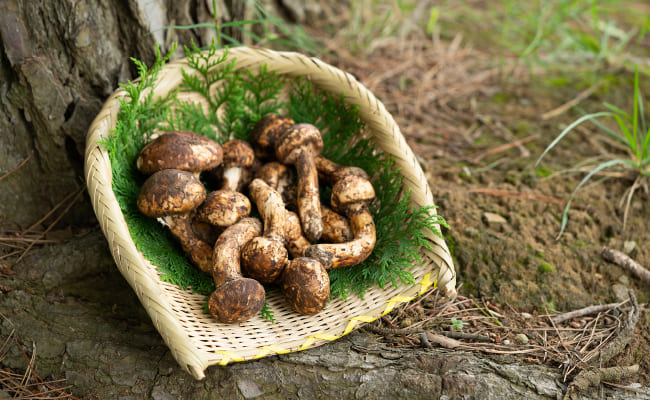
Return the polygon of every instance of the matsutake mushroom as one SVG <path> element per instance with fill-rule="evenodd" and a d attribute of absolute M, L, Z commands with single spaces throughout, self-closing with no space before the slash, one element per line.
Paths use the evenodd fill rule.
<path fill-rule="evenodd" d="M 190 131 L 172 131 L 161 135 L 151 141 L 141 149 L 136 159 L 136 168 L 147 176 L 164 169 L 177 169 L 191 172 L 197 176 L 202 172 L 217 167 L 222 161 L 223 153 L 220 144 L 206 137 Z"/>
<path fill-rule="evenodd" d="M 285 297 L 291 307 L 299 313 L 306 315 L 312 315 L 318 313 L 327 305 L 330 295 L 330 282 L 328 274 L 324 267 L 316 260 L 305 257 L 300 257 L 294 259 L 287 265 L 282 274 L 280 280 L 280 286 Z"/>
<path fill-rule="evenodd" d="M 195 217 L 198 221 L 207 223 L 218 228 L 223 229 L 234 224 L 241 219 L 249 215 L 251 211 L 251 204 L 249 199 L 243 194 L 239 192 L 230 190 L 217 190 L 208 193 L 204 202 L 197 208 Z"/>
<path fill-rule="evenodd" d="M 354 236 L 351 241 L 343 243 L 321 243 L 310 246 L 305 252 L 305 256 L 318 260 L 327 269 L 356 265 L 364 261 L 373 251 L 376 241 L 376 232 L 375 225 L 367 204 L 375 198 L 375 192 L 370 181 L 356 175 L 348 175 L 337 182 L 332 189 L 331 204 L 334 210 L 345 215 L 348 219 Z"/>
<path fill-rule="evenodd" d="M 216 288 L 209 298 L 208 305 L 209 312 L 219 321 L 225 323 L 234 323 L 246 321 L 261 311 L 265 301 L 265 291 L 263 287 L 258 281 L 241 276 L 240 253 L 243 246 L 248 242 L 262 233 L 262 223 L 257 218 L 244 218 L 224 231 L 217 240 L 214 247 L 212 258 L 214 260 L 212 273 Z"/>
<path fill-rule="evenodd" d="M 138 209 L 145 215 L 156 218 L 164 225 L 168 227 L 170 231 L 180 243 L 192 263 L 202 271 L 209 274 L 212 270 L 211 261 L 212 247 L 196 235 L 192 227 L 192 217 L 195 210 L 206 198 L 206 191 L 200 181 L 190 172 L 174 169 L 164 169 L 153 174 L 145 181 L 141 188 L 136 201 Z"/>
<path fill-rule="evenodd" d="M 320 209 L 319 188 L 317 171 L 314 162 L 314 157 L 322 151 L 323 141 L 319 131 L 314 125 L 304 123 L 295 125 L 281 135 L 276 143 L 275 154 L 279 161 L 285 164 L 295 164 L 297 175 L 297 206 L 302 228 L 305 235 L 310 241 L 318 241 L 322 233 L 322 218 Z"/>
<path fill-rule="evenodd" d="M 282 116 L 275 114 L 267 114 L 260 119 L 254 126 L 250 134 L 250 140 L 253 145 L 256 157 L 263 159 L 271 159 L 275 154 L 275 146 L 278 139 L 284 132 L 292 127 L 295 123 L 291 118 Z"/>
<path fill-rule="evenodd" d="M 244 246 L 241 253 L 242 261 L 242 269 L 245 275 L 264 283 L 272 283 L 278 278 L 288 262 L 288 252 L 285 246 L 286 240 L 286 210 L 279 194 L 260 179 L 254 179 L 249 186 L 249 192 L 250 196 L 257 207 L 258 212 L 262 218 L 264 229 L 263 236 L 256 237 Z"/>

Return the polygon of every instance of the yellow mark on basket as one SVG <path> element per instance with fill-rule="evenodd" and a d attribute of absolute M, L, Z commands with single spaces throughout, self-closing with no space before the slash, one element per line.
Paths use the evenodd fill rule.
<path fill-rule="evenodd" d="M 262 350 L 252 358 L 257 359 L 262 358 L 270 354 L 285 354 L 291 352 L 291 350 L 278 346 L 271 345 L 269 346 L 263 346 L 258 349 Z"/>
<path fill-rule="evenodd" d="M 237 362 L 246 360 L 244 358 L 237 356 L 237 354 L 233 352 L 227 351 L 214 351 L 215 355 L 216 354 L 222 355 L 222 359 L 219 361 L 219 365 L 225 366 L 226 365 L 231 361 Z"/>
<path fill-rule="evenodd" d="M 306 349 L 310 347 L 316 340 L 314 337 L 308 337 L 306 341 L 303 344 L 298 350 L 299 351 L 305 350 Z"/>
<path fill-rule="evenodd" d="M 432 284 L 435 286 L 437 283 L 437 279 L 435 282 L 431 282 L 430 277 L 431 273 L 427 273 L 423 278 L 421 282 L 420 281 L 421 286 L 419 294 L 420 295 L 424 294 Z"/>
<path fill-rule="evenodd" d="M 366 322 L 366 323 L 374 321 L 377 317 L 365 316 L 359 316 L 351 318 L 347 325 L 345 330 L 342 335 L 346 335 L 352 331 L 355 327 L 357 324 L 357 322 Z"/>
<path fill-rule="evenodd" d="M 311 338 L 323 340 L 332 341 L 337 339 L 341 337 L 329 334 L 316 334 L 309 337 Z"/>
<path fill-rule="evenodd" d="M 396 296 L 387 301 L 387 304 L 386 308 L 382 314 L 382 316 L 387 314 L 394 309 L 395 306 L 399 303 L 403 303 L 408 302 L 414 299 L 416 297 Z"/>

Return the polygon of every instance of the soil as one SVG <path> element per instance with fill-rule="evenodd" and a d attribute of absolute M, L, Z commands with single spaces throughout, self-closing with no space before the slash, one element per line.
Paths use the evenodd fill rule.
<path fill-rule="evenodd" d="M 625 203 L 620 203 L 633 183 L 634 175 L 597 176 L 576 194 L 565 231 L 558 237 L 563 210 L 567 200 L 585 174 L 584 164 L 597 158 L 626 156 L 623 152 L 592 125 L 580 126 L 544 157 L 537 168 L 534 163 L 547 146 L 563 129 L 581 115 L 573 108 L 559 109 L 555 116 L 545 118 L 544 114 L 559 107 L 590 86 L 579 71 L 553 74 L 510 65 L 499 58 L 464 45 L 462 41 L 443 42 L 413 34 L 407 37 L 383 41 L 361 57 L 349 54 L 335 43 L 330 46 L 336 57 L 326 60 L 353 74 L 386 104 L 427 173 L 439 210 L 450 226 L 444 233 L 455 261 L 460 305 L 451 309 L 465 314 L 447 314 L 447 326 L 451 315 L 473 320 L 465 304 L 487 304 L 512 326 L 510 330 L 501 328 L 501 339 L 514 337 L 517 330 L 539 326 L 522 320 L 522 315 L 545 320 L 549 331 L 548 315 L 600 304 L 626 301 L 628 290 L 633 290 L 642 306 L 641 315 L 631 342 L 609 365 L 640 364 L 640 373 L 631 380 L 647 386 L 650 382 L 650 287 L 619 267 L 603 260 L 599 254 L 604 246 L 624 252 L 646 268 L 650 265 L 650 196 L 647 179 L 631 200 L 627 222 L 623 224 Z M 609 71 L 609 78 L 578 105 L 588 112 L 602 111 L 604 101 L 631 111 L 633 72 Z M 391 314 L 380 323 L 390 327 L 441 326 L 440 315 L 431 311 L 440 303 L 424 298 L 418 304 Z M 571 322 L 575 332 L 609 324 L 612 332 L 618 332 L 623 317 L 601 314 Z M 386 338 L 396 345 L 422 345 L 418 337 L 404 332 Z M 557 357 L 528 357 L 528 361 L 560 364 L 571 357 L 559 350 Z M 469 323 L 464 331 L 488 330 L 498 327 Z M 567 337 L 559 334 L 556 346 L 560 349 Z"/>

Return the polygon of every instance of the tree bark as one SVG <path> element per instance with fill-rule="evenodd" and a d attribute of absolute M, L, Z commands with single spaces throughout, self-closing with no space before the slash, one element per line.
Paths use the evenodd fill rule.
<path fill-rule="evenodd" d="M 179 368 L 132 291 L 117 270 L 86 196 L 62 218 L 55 229 L 72 228 L 73 234 L 67 241 L 31 250 L 22 260 L 3 259 L 16 274 L 0 273 L 0 341 L 3 345 L 0 366 L 20 371 L 27 369 L 26 355 L 35 356 L 33 365 L 40 376 L 66 379 L 74 395 L 85 398 L 269 398 L 411 398 L 458 398 L 531 399 L 554 398 L 560 393 L 559 371 L 542 366 L 526 365 L 510 359 L 490 358 L 475 354 L 434 350 L 401 350 L 385 346 L 372 334 L 358 331 L 334 342 L 306 351 L 222 367 L 209 367 L 205 381 L 197 382 Z M 185 25 L 212 21 L 214 12 L 211 0 L 174 1 L 170 0 L 0 0 L 0 185 L 0 232 L 21 231 L 37 221 L 82 185 L 85 133 L 107 97 L 121 84 L 137 75 L 130 56 L 152 64 L 156 41 L 165 53 L 173 41 L 183 45 L 193 40 L 200 46 L 210 42 L 215 34 L 206 29 L 161 30 L 166 25 Z M 266 4 L 289 20 L 302 21 L 318 13 L 318 0 L 305 3 L 276 0 Z M 249 18 L 251 10 L 238 1 L 218 1 L 218 14 L 225 19 Z M 625 398 L 626 392 L 605 389 L 610 398 Z M 54 216 L 45 219 L 37 231 L 52 222 Z"/>

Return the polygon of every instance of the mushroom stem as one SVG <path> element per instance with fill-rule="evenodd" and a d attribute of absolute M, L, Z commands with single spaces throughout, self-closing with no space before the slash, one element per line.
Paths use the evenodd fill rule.
<path fill-rule="evenodd" d="M 288 253 L 285 246 L 286 240 L 286 211 L 280 194 L 260 179 L 254 179 L 249 186 L 249 194 L 256 205 L 258 211 L 264 222 L 264 235 L 251 240 L 242 250 L 242 266 L 245 275 L 265 283 L 273 282 L 278 278 L 288 261 Z"/>
<path fill-rule="evenodd" d="M 216 287 L 208 302 L 209 311 L 219 322 L 232 323 L 246 321 L 258 313 L 262 309 L 265 299 L 265 292 L 263 286 L 258 282 L 252 279 L 243 277 L 241 273 L 240 254 L 242 247 L 251 240 L 262 233 L 262 223 L 256 218 L 244 218 L 224 231 L 215 244 L 212 257 L 213 261 L 213 277 Z"/>
<path fill-rule="evenodd" d="M 206 274 L 212 274 L 212 254 L 213 248 L 207 243 L 199 238 L 194 231 L 191 219 L 188 215 L 182 214 L 162 217 L 170 231 L 177 239 L 181 245 L 183 250 L 190 258 L 190 262 Z"/>
<path fill-rule="evenodd" d="M 329 184 L 333 184 L 342 178 L 348 175 L 354 175 L 369 179 L 368 174 L 361 168 L 353 166 L 342 166 L 320 155 L 314 158 L 319 179 Z"/>
<path fill-rule="evenodd" d="M 310 124 L 296 124 L 278 139 L 275 150 L 276 156 L 280 162 L 295 165 L 298 179 L 297 196 L 298 213 L 305 236 L 312 241 L 317 241 L 322 233 L 322 219 L 320 208 L 318 177 L 314 157 L 322 151 L 323 141 L 317 128 Z"/>
<path fill-rule="evenodd" d="M 286 210 L 286 225 L 287 249 L 292 258 L 303 257 L 305 250 L 312 244 L 303 236 L 298 215 L 296 213 Z"/>

